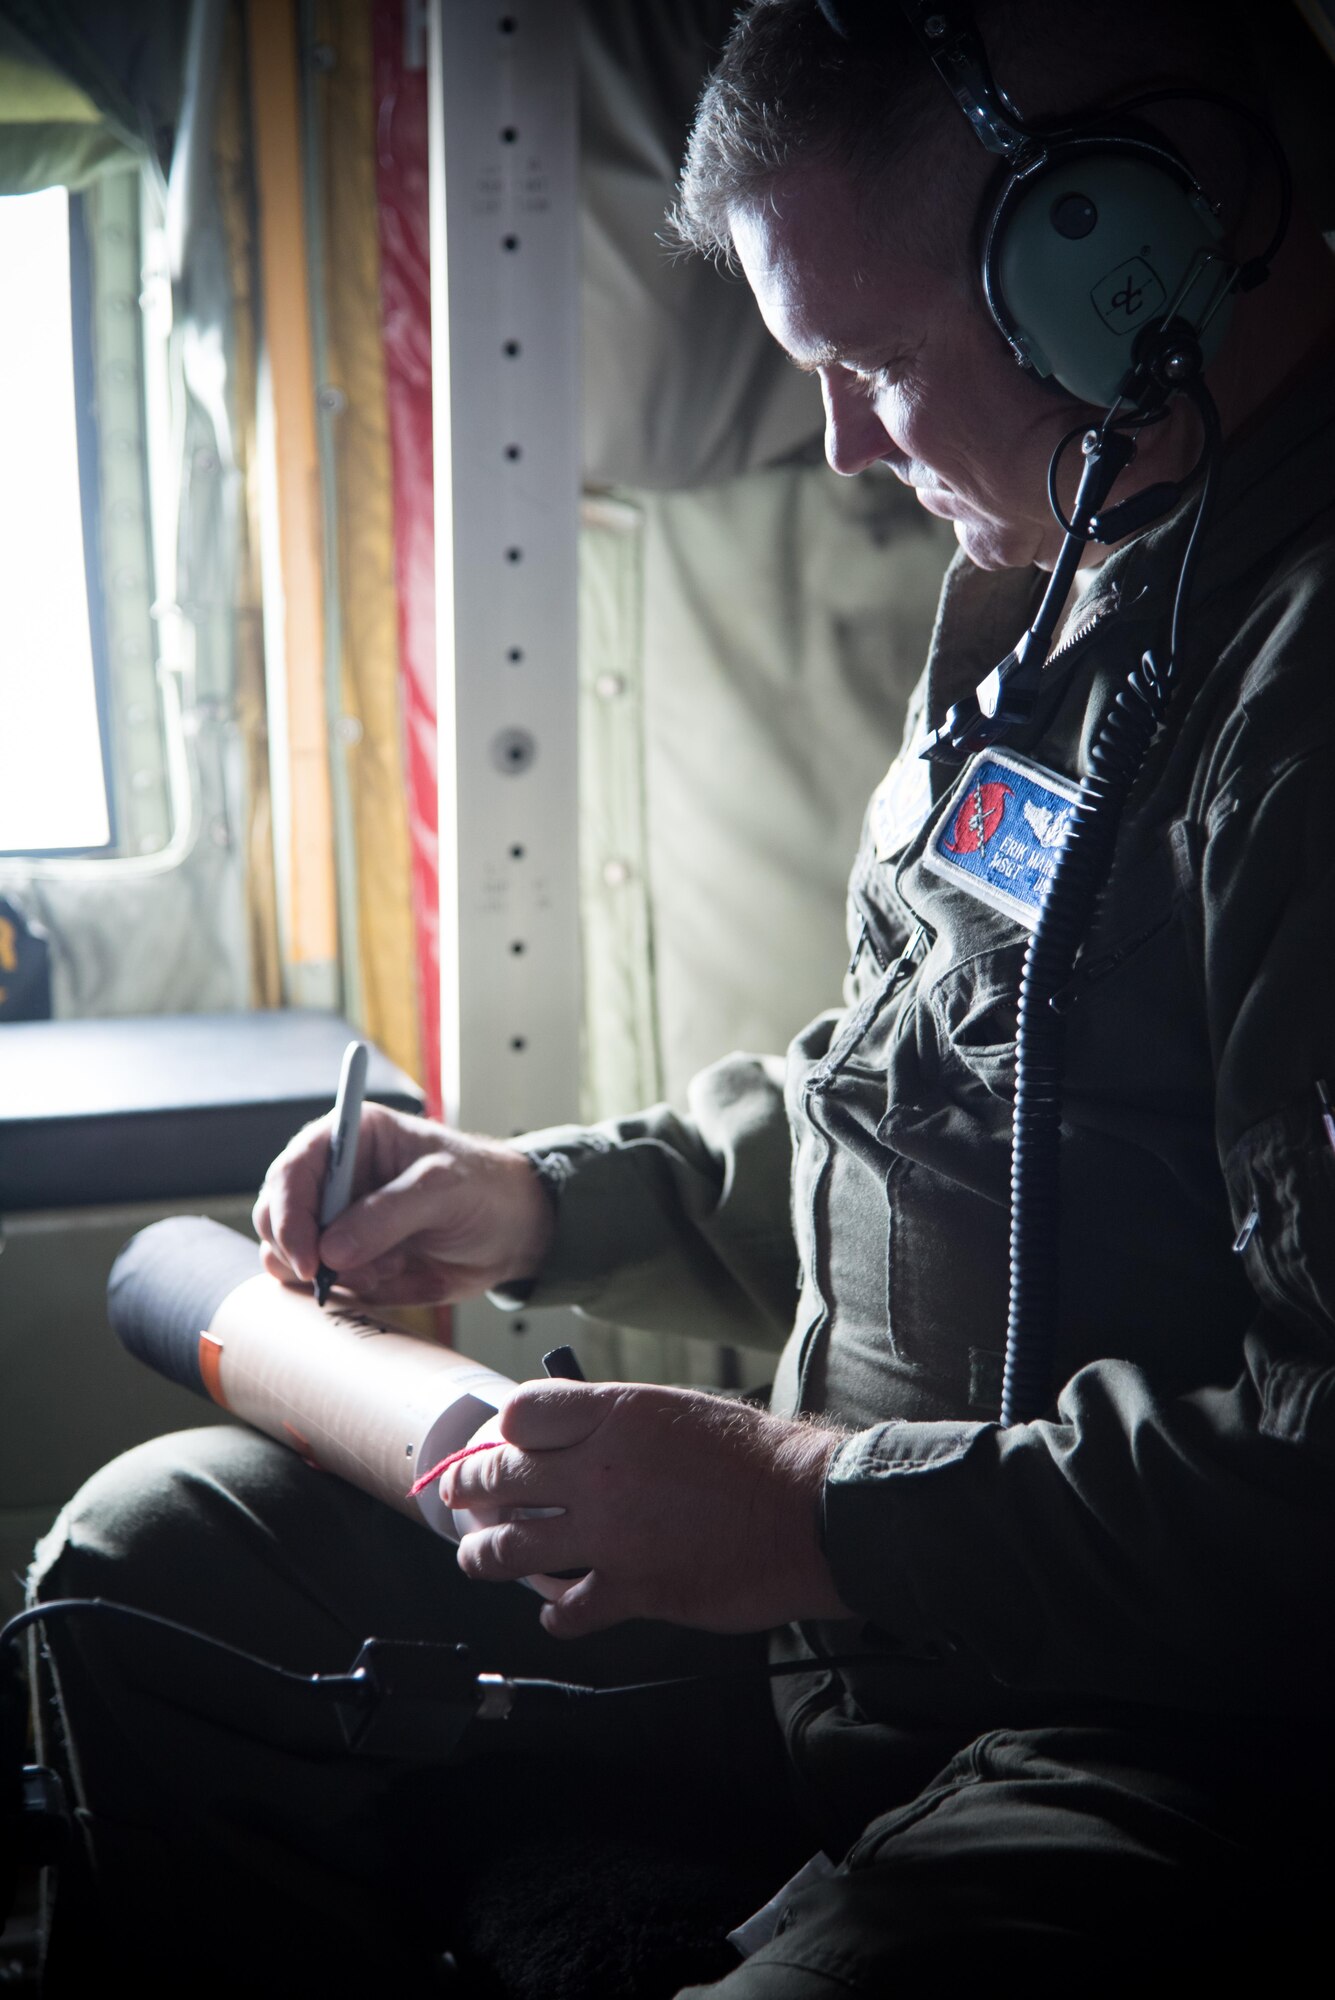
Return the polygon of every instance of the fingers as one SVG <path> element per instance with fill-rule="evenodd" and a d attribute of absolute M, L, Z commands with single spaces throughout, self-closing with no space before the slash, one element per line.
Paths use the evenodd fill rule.
<path fill-rule="evenodd" d="M 352 1294 L 359 1300 L 369 1303 L 381 1301 L 403 1304 L 413 1302 L 405 1296 L 404 1281 L 407 1259 L 403 1252 L 391 1252 L 371 1265 L 333 1265 L 322 1252 L 322 1260 L 336 1275 L 336 1283 L 339 1288 Z"/>
<path fill-rule="evenodd" d="M 265 1269 L 285 1281 L 313 1282 L 319 1262 L 317 1216 L 330 1142 L 330 1120 L 326 1118 L 301 1130 L 272 1164 L 253 1212 L 254 1227 L 272 1255 L 265 1255 Z"/>
<path fill-rule="evenodd" d="M 550 1381 L 524 1383 L 507 1401 L 500 1415 L 500 1428 L 506 1440 L 522 1450 L 539 1452 L 565 1448 L 584 1442 L 603 1425 L 620 1396 L 617 1385 L 591 1384 Z"/>
<path fill-rule="evenodd" d="M 571 1585 L 559 1597 L 548 1602 L 540 1615 L 540 1622 L 550 1636 L 563 1640 L 573 1640 L 597 1633 L 636 1615 L 636 1609 L 594 1570 Z"/>
<path fill-rule="evenodd" d="M 476 1297 L 488 1288 L 487 1281 L 472 1267 L 440 1262 L 433 1258 L 393 1253 L 371 1265 L 337 1272 L 337 1284 L 364 1302 L 391 1305 L 446 1305 Z"/>
<path fill-rule="evenodd" d="M 263 1243 L 269 1244 L 280 1263 L 266 1262 L 266 1269 L 286 1280 L 313 1281 L 321 1255 L 318 1218 L 327 1167 L 333 1117 L 327 1115 L 300 1130 L 271 1164 L 253 1212 L 254 1226 Z M 375 1183 L 390 1182 L 414 1161 L 439 1149 L 440 1127 L 370 1102 L 363 1111 L 353 1189 L 362 1194 Z M 379 1253 L 374 1244 L 363 1252 L 345 1252 L 344 1267 L 349 1267 L 360 1257 L 369 1264 Z"/>
<path fill-rule="evenodd" d="M 442 1503 L 451 1509 L 470 1510 L 498 1507 L 560 1505 L 552 1491 L 559 1475 L 550 1464 L 512 1449 L 504 1447 L 475 1452 L 450 1467 L 439 1484 Z"/>
<path fill-rule="evenodd" d="M 260 1247 L 261 1267 L 270 1276 L 285 1285 L 304 1288 L 311 1282 L 301 1278 L 283 1256 L 270 1243 L 262 1242 Z"/>
<path fill-rule="evenodd" d="M 519 1580 L 526 1576 L 548 1574 L 582 1566 L 575 1548 L 576 1533 L 565 1516 L 555 1515 L 545 1519 L 511 1521 L 472 1531 L 462 1537 L 458 1549 L 459 1568 L 473 1580 L 492 1582 Z"/>
<path fill-rule="evenodd" d="M 398 1176 L 355 1201 L 320 1235 L 318 1248 L 321 1259 L 342 1277 L 374 1267 L 383 1269 L 383 1262 L 410 1238 L 440 1222 L 440 1192 L 429 1170 L 431 1161 L 424 1159 L 415 1162 Z"/>
<path fill-rule="evenodd" d="M 459 1542 L 458 1554 L 459 1567 L 471 1580 L 493 1582 L 550 1577 L 579 1566 L 575 1538 L 561 1519 L 548 1521 L 514 1522 L 468 1534 Z M 639 1614 L 635 1603 L 625 1590 L 611 1585 L 594 1570 L 565 1585 L 559 1597 L 547 1600 L 539 1620 L 551 1636 L 560 1639 L 573 1639 L 600 1631 Z"/>

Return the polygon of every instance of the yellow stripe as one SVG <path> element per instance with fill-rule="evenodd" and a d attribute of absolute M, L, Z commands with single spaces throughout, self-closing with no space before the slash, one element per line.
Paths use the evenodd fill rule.
<path fill-rule="evenodd" d="M 294 965 L 333 961 L 338 953 L 324 678 L 320 496 L 300 149 L 300 112 L 293 0 L 250 0 L 248 15 L 259 206 L 264 329 L 272 386 L 277 461 L 280 557 L 285 607 L 285 660 L 291 811 L 289 956 Z"/>

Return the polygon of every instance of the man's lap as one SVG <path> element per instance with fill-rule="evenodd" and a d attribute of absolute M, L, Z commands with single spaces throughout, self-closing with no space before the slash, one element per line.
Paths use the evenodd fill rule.
<path fill-rule="evenodd" d="M 1265 1865 L 1249 1816 L 1265 1809 L 1265 1759 L 1243 1729 L 1232 1734 L 1251 1765 L 1232 1787 L 1214 1771 L 1228 1729 L 1185 1744 L 1109 1731 L 996 1731 L 968 1746 L 917 1799 L 873 1820 L 837 1874 L 798 1895 L 777 1938 L 734 1972 L 722 1936 L 806 1858 L 814 1844 L 791 1805 L 764 1681 L 748 1674 L 701 1689 L 580 1704 L 554 1717 L 472 1725 L 446 1769 L 347 1755 L 331 1718 L 327 1744 L 294 1739 L 285 1708 L 266 1730 L 211 1717 L 186 1659 L 154 1655 L 156 1641 L 91 1620 L 51 1628 L 54 1663 L 74 1737 L 72 1771 L 101 1874 L 93 1902 L 79 1870 L 50 1989 L 57 1994 L 119 1953 L 150 1993 L 225 1903 L 234 1953 L 263 1983 L 320 1970 L 325 1992 L 357 1991 L 400 1970 L 418 1979 L 442 1945 L 476 1968 L 465 1992 L 506 1996 L 699 1993 L 712 1978 L 721 2000 L 810 2000 L 836 1992 L 881 1993 L 892 1976 L 958 1974 L 961 1992 L 990 1969 L 1044 1993 L 1082 1953 L 1086 1991 L 1123 1982 L 1136 1967 L 1217 1960 L 1222 1936 L 1264 1931 Z M 161 1440 L 105 1470 L 73 1502 L 37 1560 L 37 1595 L 104 1595 L 156 1610 L 302 1674 L 344 1670 L 367 1635 L 471 1643 L 479 1669 L 611 1685 L 762 1663 L 760 1644 L 639 1625 L 571 1645 L 547 1638 L 529 1592 L 466 1583 L 447 1544 L 251 1433 L 214 1430 Z M 1273 1851 L 1302 1848 L 1289 1808 L 1303 1786 L 1289 1773 Z M 212 1945 L 192 1984 L 223 1963 Z"/>
<path fill-rule="evenodd" d="M 118 1951 L 170 1956 L 226 1901 L 236 1956 L 310 1973 L 316 1956 L 353 1992 L 355 1967 L 418 1969 L 432 1944 L 504 1955 L 516 1941 L 499 1914 L 502 1883 L 559 1932 L 550 1892 L 560 1882 L 567 1901 L 587 1891 L 601 1918 L 615 1887 L 640 1906 L 641 1949 L 685 1953 L 677 1982 L 731 1962 L 720 1941 L 811 1849 L 792 1809 L 767 1687 L 757 1672 L 701 1689 L 615 1698 L 469 1727 L 447 1769 L 347 1754 L 334 1716 L 281 1689 L 268 1716 L 235 1709 L 245 1672 L 223 1671 L 145 1629 L 90 1618 L 51 1623 L 52 1673 L 73 1741 L 68 1763 L 97 1867 L 97 1883 L 69 1869 L 52 1961 L 67 1958 L 73 1986 L 85 1943 L 72 1932 L 114 1933 Z M 37 1555 L 35 1596 L 104 1596 L 159 1613 L 300 1674 L 346 1670 L 366 1636 L 470 1644 L 478 1669 L 608 1686 L 764 1664 L 763 1644 L 638 1623 L 576 1644 L 551 1641 L 538 1624 L 539 1599 L 527 1590 L 467 1583 L 447 1543 L 251 1432 L 214 1429 L 154 1441 L 102 1471 L 72 1502 Z M 686 1927 L 663 1900 L 673 1879 L 695 1908 Z M 692 1955 L 682 1930 L 712 1939 L 712 1953 Z M 587 1935 L 571 1914 L 572 1950 Z"/>

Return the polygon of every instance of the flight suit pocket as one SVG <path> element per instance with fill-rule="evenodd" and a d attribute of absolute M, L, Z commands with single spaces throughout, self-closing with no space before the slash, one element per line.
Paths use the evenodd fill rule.
<path fill-rule="evenodd" d="M 945 1408 L 995 1408 L 993 1377 L 1005 1336 L 1009 1240 L 1009 1206 L 915 1159 L 898 1157 L 886 1172 L 887 1226 L 885 1276 L 886 1327 L 890 1351 L 902 1365 L 930 1376 L 940 1385 Z"/>
<path fill-rule="evenodd" d="M 914 1033 L 901 1035 L 889 1052 L 885 1108 L 876 1136 L 886 1150 L 885 1193 L 889 1222 L 886 1262 L 886 1307 L 891 1349 L 900 1361 L 935 1377 L 955 1408 L 971 1407 L 975 1390 L 970 1350 L 999 1347 L 1005 1322 L 1009 1240 L 1009 1162 L 1019 976 L 1027 944 L 1017 937 L 949 967 L 918 1000 Z"/>
<path fill-rule="evenodd" d="M 952 1068 L 978 1080 L 989 1092 L 1009 1099 L 1013 1094 L 1019 984 L 1028 941 L 1019 938 L 955 965 L 931 987 L 927 1000 L 940 1072 L 949 1089 L 949 1075 Z"/>

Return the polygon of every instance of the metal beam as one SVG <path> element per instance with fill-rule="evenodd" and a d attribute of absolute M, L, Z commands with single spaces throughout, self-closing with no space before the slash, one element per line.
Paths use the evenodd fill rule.
<path fill-rule="evenodd" d="M 580 979 L 577 812 L 577 543 L 580 478 L 577 121 L 574 0 L 434 0 L 429 19 L 433 351 L 438 653 L 443 1097 L 449 1122 L 503 1136 L 579 1115 Z M 458 1345 L 514 1373 L 521 1368 L 512 1335 L 489 1306 L 459 1314 Z"/>

